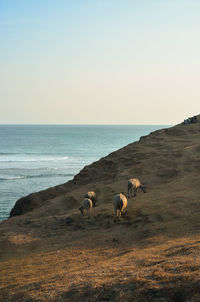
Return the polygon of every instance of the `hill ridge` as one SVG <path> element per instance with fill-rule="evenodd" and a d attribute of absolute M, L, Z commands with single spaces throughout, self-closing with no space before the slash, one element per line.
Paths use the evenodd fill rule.
<path fill-rule="evenodd" d="M 0 277 L 0 301 L 20 302 L 25 301 L 89 301 L 110 301 L 121 302 L 125 301 L 146 302 L 196 302 L 200 301 L 199 287 L 200 259 L 200 185 L 200 178 L 199 174 L 200 164 L 200 115 L 197 123 L 188 125 L 180 124 L 170 128 L 158 130 L 114 152 L 94 163 L 85 167 L 68 183 L 25 197 L 21 203 L 23 215 L 14 216 L 0 223 L 0 255 L 1 266 Z M 147 183 L 147 193 L 138 192 L 136 197 L 128 199 L 127 211 L 118 222 L 116 219 L 112 202 L 114 194 L 127 190 L 127 180 L 132 177 L 136 177 Z M 88 190 L 95 190 L 99 201 L 99 206 L 92 209 L 91 218 L 81 216 L 78 208 L 83 197 Z M 20 207 L 20 201 L 15 204 Z"/>

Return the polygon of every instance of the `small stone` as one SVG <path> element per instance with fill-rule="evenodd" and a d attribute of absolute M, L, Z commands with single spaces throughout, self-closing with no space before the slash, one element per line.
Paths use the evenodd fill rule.
<path fill-rule="evenodd" d="M 75 221 L 70 217 L 66 217 L 65 222 L 68 226 L 69 225 L 73 223 Z"/>
<path fill-rule="evenodd" d="M 31 223 L 31 220 L 27 220 L 25 223 L 26 225 Z"/>
<path fill-rule="evenodd" d="M 119 240 L 118 239 L 114 237 L 113 240 L 113 242 L 119 243 Z"/>

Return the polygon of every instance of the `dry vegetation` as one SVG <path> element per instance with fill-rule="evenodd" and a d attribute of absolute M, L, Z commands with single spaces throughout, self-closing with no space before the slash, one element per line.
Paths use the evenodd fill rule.
<path fill-rule="evenodd" d="M 28 301 L 108 301 L 167 302 L 172 301 L 195 302 L 200 301 L 200 180 L 199 172 L 200 164 L 200 123 L 185 126 L 181 125 L 155 132 L 135 143 L 129 145 L 85 168 L 69 183 L 30 196 L 17 203 L 24 215 L 16 216 L 0 224 L 0 242 L 1 246 L 0 255 L 1 266 L 0 275 L 0 301 L 11 301 L 15 302 Z M 147 182 L 148 193 L 139 192 L 136 198 L 130 198 L 127 210 L 119 222 L 115 220 L 112 199 L 114 194 L 127 190 L 127 180 L 131 177 L 137 177 L 143 181 Z M 77 208 L 86 190 L 96 190 L 99 198 L 99 206 L 93 209 L 91 218 L 81 217 Z"/>

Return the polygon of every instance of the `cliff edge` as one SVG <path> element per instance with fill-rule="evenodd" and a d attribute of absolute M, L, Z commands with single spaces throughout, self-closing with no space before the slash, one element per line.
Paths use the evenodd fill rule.
<path fill-rule="evenodd" d="M 141 137 L 139 141 L 132 143 L 85 167 L 72 180 L 60 185 L 20 198 L 16 203 L 10 213 L 10 217 L 24 214 L 44 205 L 48 201 L 58 197 L 67 195 L 71 192 L 78 189 L 82 186 L 90 186 L 96 189 L 101 194 L 100 183 L 104 185 L 120 182 L 126 182 L 128 178 L 135 176 L 143 180 L 151 186 L 161 184 L 172 181 L 175 178 L 185 176 L 190 170 L 194 170 L 198 171 L 198 164 L 193 156 L 190 164 L 191 151 L 186 151 L 190 142 L 197 136 L 198 140 L 199 128 L 199 121 L 198 123 L 187 125 L 181 124 L 170 128 L 158 130 L 146 136 Z M 127 191 L 126 183 L 118 189 Z M 196 149 L 191 147 L 192 150 L 198 152 L 198 143 L 197 141 Z M 75 203 L 75 207 L 80 200 L 81 196 Z"/>
<path fill-rule="evenodd" d="M 186 125 L 180 124 L 170 128 L 158 130 L 85 167 L 70 182 L 19 199 L 12 210 L 9 219 L 0 223 L 0 243 L 3 248 L 0 252 L 1 269 L 0 276 L 0 301 L 116 301 L 159 302 L 179 301 L 192 302 L 200 301 L 199 289 L 200 261 L 200 173 L 200 115 L 195 123 Z M 135 177 L 146 183 L 147 193 L 138 192 L 136 197 L 128 199 L 128 209 L 119 222 L 115 220 L 112 202 L 113 196 L 121 191 L 127 192 L 127 179 Z M 78 207 L 84 195 L 89 190 L 96 191 L 98 198 L 98 207 L 93 208 L 91 218 L 81 216 Z"/>

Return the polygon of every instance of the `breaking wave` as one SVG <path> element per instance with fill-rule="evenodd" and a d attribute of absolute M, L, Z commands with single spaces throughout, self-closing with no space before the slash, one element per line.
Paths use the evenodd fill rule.
<path fill-rule="evenodd" d="M 24 179 L 37 178 L 41 178 L 58 177 L 73 177 L 74 175 L 75 174 L 67 174 L 42 174 L 34 175 L 18 176 L 10 176 L 0 177 L 0 181 L 13 180 Z"/>
<path fill-rule="evenodd" d="M 58 157 L 53 157 L 49 156 L 43 157 L 38 157 L 20 156 L 0 156 L 0 162 L 38 162 L 55 161 L 64 161 L 69 159 L 69 157 L 68 156 Z"/>

